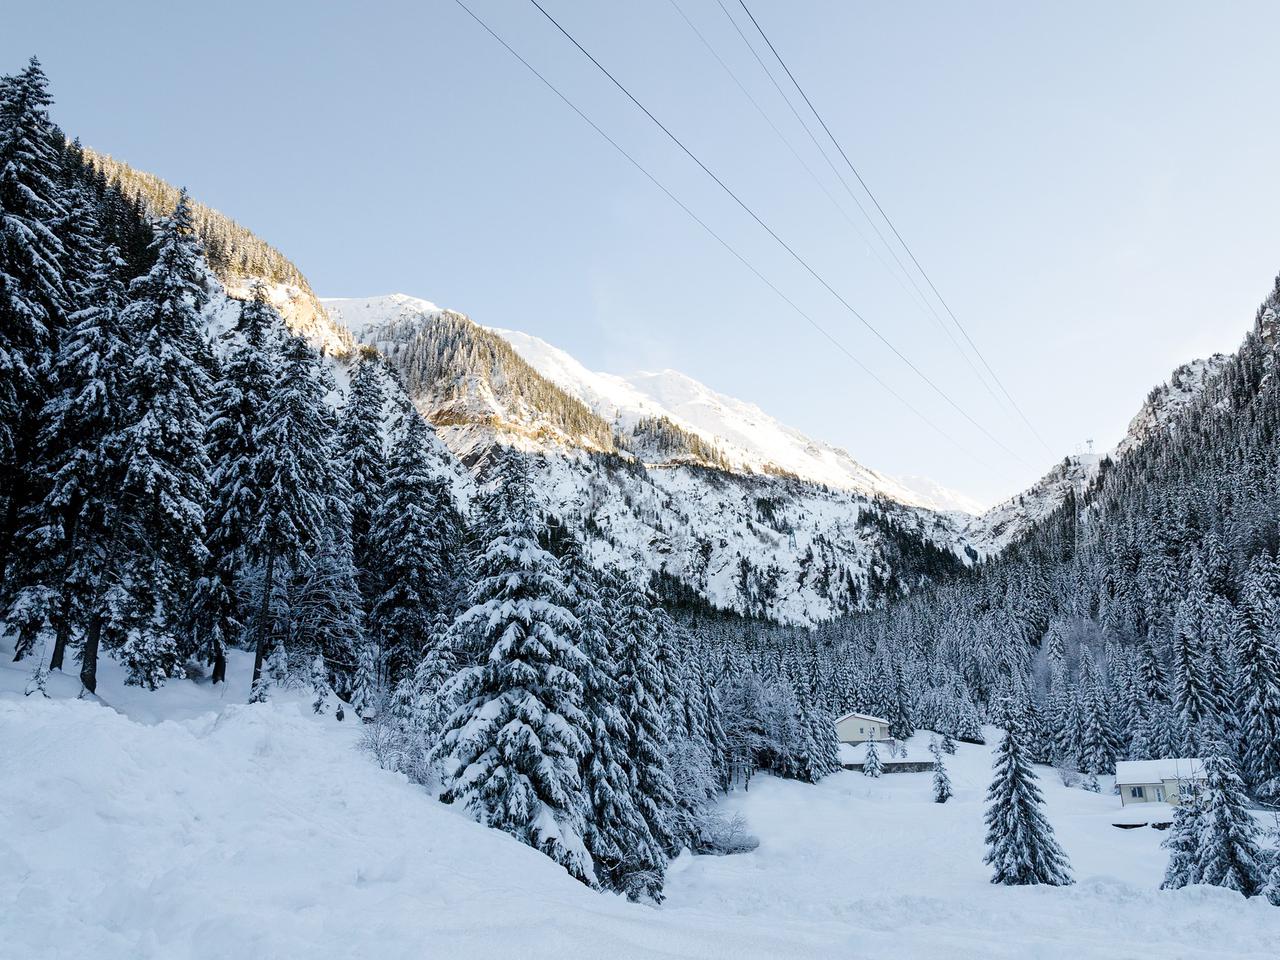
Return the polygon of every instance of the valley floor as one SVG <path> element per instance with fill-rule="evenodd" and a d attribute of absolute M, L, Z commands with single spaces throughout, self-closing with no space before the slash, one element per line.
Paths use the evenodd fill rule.
<path fill-rule="evenodd" d="M 109 670 L 101 691 L 110 706 L 75 700 L 72 677 L 53 677 L 49 699 L 21 695 L 28 675 L 0 649 L 0 956 L 19 958 L 164 958 L 491 958 L 777 958 L 1275 958 L 1280 940 L 1280 909 L 1215 888 L 1158 891 L 1166 857 L 1154 829 L 1119 830 L 1119 798 L 1062 787 L 1049 771 L 1041 771 L 1052 821 L 1079 883 L 1067 889 L 992 887 L 981 859 L 989 748 L 963 745 L 949 765 L 956 796 L 944 806 L 931 803 L 930 774 L 895 774 L 873 780 L 845 771 L 814 787 L 760 776 L 726 803 L 746 816 L 762 845 L 752 854 L 725 858 L 683 856 L 672 866 L 663 907 L 636 905 L 583 888 L 542 856 L 499 833 L 480 827 L 357 751 L 358 725 L 314 716 L 304 702 L 287 698 L 252 707 L 230 701 L 247 691 L 247 658 L 233 661 L 230 688 L 176 682 L 155 695 L 122 687 Z"/>

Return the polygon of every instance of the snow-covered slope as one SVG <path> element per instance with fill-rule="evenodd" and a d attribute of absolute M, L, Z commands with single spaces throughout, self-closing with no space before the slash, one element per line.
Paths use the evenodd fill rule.
<path fill-rule="evenodd" d="M 1113 459 L 1120 459 L 1154 434 L 1167 430 L 1173 417 L 1201 394 L 1207 382 L 1228 362 L 1228 358 L 1220 353 L 1207 358 L 1193 361 L 1174 369 L 1169 381 L 1153 389 L 1139 411 L 1130 422 L 1125 436 L 1116 447 L 1112 454 Z"/>
<path fill-rule="evenodd" d="M 495 445 L 528 453 L 537 492 L 550 512 L 576 524 L 598 561 L 672 578 L 716 606 L 797 623 L 811 623 L 869 606 L 958 568 L 967 554 L 957 536 L 958 518 L 923 507 L 924 497 L 856 463 L 841 451 L 810 441 L 753 406 L 727 397 L 675 372 L 621 377 L 589 371 L 572 357 L 530 336 L 480 327 L 465 317 L 416 298 L 397 296 L 322 301 L 330 314 L 392 360 L 418 406 L 461 462 L 481 465 Z"/>
<path fill-rule="evenodd" d="M 75 698 L 74 677 L 51 677 L 52 699 L 20 694 L 26 672 L 0 640 L 0 956 L 57 960 L 237 960 L 247 957 L 325 960 L 518 957 L 535 960 L 815 960 L 848 956 L 868 960 L 1022 960 L 1116 960 L 1152 956 L 1205 960 L 1272 960 L 1280 933 L 1280 909 L 1218 887 L 1158 890 L 1166 859 L 1159 830 L 1113 828 L 1157 810 L 1120 809 L 1118 797 L 1063 787 L 1048 768 L 1039 768 L 1048 816 L 1074 867 L 1077 885 L 1062 888 L 993 886 L 983 862 L 983 812 L 993 747 L 962 744 L 947 761 L 955 795 L 945 806 L 932 802 L 929 773 L 887 775 L 876 781 L 843 771 L 814 786 L 762 776 L 724 801 L 761 841 L 757 851 L 730 857 L 680 855 L 670 866 L 664 904 L 654 907 L 591 891 L 535 850 L 440 803 L 398 774 L 383 771 L 358 747 L 361 725 L 313 714 L 300 694 L 253 705 L 224 702 L 221 692 L 246 688 L 252 656 L 232 650 L 229 685 L 174 681 L 155 693 L 122 686 L 119 666 L 104 660 L 100 691 L 111 706 Z M 929 734 L 920 732 L 908 747 L 923 754 Z"/>
<path fill-rule="evenodd" d="M 624 376 L 590 371 L 569 354 L 536 337 L 519 331 L 496 329 L 532 367 L 592 409 L 597 415 L 625 430 L 647 417 L 664 417 L 716 447 L 734 471 L 771 475 L 788 475 L 810 482 L 934 509 L 977 513 L 975 502 L 927 481 L 904 482 L 859 464 L 845 450 L 811 438 L 771 417 L 756 404 L 727 396 L 678 371 L 638 372 Z"/>
<path fill-rule="evenodd" d="M 1047 474 L 1025 491 L 999 504 L 967 523 L 963 529 L 964 540 L 982 556 L 992 556 L 1017 540 L 1033 526 L 1046 518 L 1064 502 L 1069 494 L 1081 495 L 1098 472 L 1102 458 L 1096 455 L 1072 455 L 1059 462 Z"/>
<path fill-rule="evenodd" d="M 1154 388 L 1130 423 L 1124 437 L 1108 455 L 1080 454 L 1069 456 L 1055 466 L 1029 489 L 983 513 L 963 526 L 962 537 L 981 555 L 990 556 L 1016 541 L 1034 525 L 1048 516 L 1063 503 L 1070 491 L 1081 496 L 1098 474 L 1103 460 L 1119 461 L 1152 437 L 1168 430 L 1176 414 L 1199 396 L 1216 373 L 1222 369 L 1228 358 L 1216 353 L 1211 357 L 1184 364 L 1173 371 L 1168 382 Z"/>

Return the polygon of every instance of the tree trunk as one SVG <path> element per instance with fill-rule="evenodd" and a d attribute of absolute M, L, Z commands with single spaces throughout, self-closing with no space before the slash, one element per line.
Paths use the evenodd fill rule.
<path fill-rule="evenodd" d="M 104 616 L 100 613 L 95 613 L 90 622 L 86 634 L 81 656 L 81 666 L 80 677 L 83 687 L 91 694 L 96 693 L 96 671 L 99 646 Z"/>
<path fill-rule="evenodd" d="M 226 661 L 225 648 L 223 644 L 219 642 L 215 651 L 213 659 L 212 682 L 214 684 L 226 681 Z"/>
<path fill-rule="evenodd" d="M 49 666 L 50 671 L 63 669 L 65 651 L 68 644 L 71 631 L 70 620 L 70 610 L 71 604 L 69 595 L 64 594 L 60 607 L 59 618 L 56 631 L 55 644 Z"/>
<path fill-rule="evenodd" d="M 272 547 L 268 552 L 261 603 L 258 617 L 256 651 L 252 682 L 255 686 L 261 678 L 262 668 L 266 655 L 267 633 L 267 623 L 273 580 L 276 550 Z"/>

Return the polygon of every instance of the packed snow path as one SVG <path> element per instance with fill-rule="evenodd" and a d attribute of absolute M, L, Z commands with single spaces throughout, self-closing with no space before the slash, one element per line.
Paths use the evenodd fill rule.
<path fill-rule="evenodd" d="M 499 833 L 482 828 L 356 751 L 357 725 L 312 716 L 305 704 L 228 705 L 209 687 L 176 682 L 155 695 L 119 687 L 113 675 L 103 681 L 105 699 L 132 716 L 95 703 L 21 696 L 25 673 L 5 664 L 0 682 L 0 956 L 19 958 L 313 958 L 706 958 L 1000 958 L 1274 958 L 1280 938 L 1280 909 L 1215 888 L 1157 891 L 1165 860 L 1157 830 L 1116 830 L 1119 798 L 1066 789 L 1047 775 L 1048 812 L 1080 882 L 1067 889 L 991 887 L 981 856 L 989 748 L 963 745 L 949 761 L 956 797 L 943 807 L 931 802 L 930 774 L 890 774 L 876 781 L 846 771 L 815 787 L 761 777 L 727 802 L 747 816 L 762 845 L 755 853 L 730 858 L 683 857 L 671 868 L 667 901 L 660 909 L 590 892 L 538 854 Z M 54 677 L 51 693 L 69 693 L 71 677 Z"/>

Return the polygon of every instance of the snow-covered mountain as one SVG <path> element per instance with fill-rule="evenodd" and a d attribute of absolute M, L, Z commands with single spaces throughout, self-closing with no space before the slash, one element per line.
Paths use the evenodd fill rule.
<path fill-rule="evenodd" d="M 903 482 L 859 464 L 845 450 L 811 438 L 773 418 L 755 404 L 725 395 L 677 371 L 639 372 L 624 376 L 590 371 L 569 354 L 536 337 L 519 331 L 496 329 L 534 369 L 591 408 L 596 414 L 626 430 L 646 418 L 663 417 L 710 443 L 736 472 L 792 476 L 806 481 L 934 509 L 977 513 L 974 502 L 934 484 Z"/>
<path fill-rule="evenodd" d="M 581 528 L 595 558 L 656 575 L 717 606 L 804 624 L 875 604 L 961 566 L 967 559 L 958 516 L 933 510 L 938 499 L 860 465 L 842 450 L 809 439 L 749 403 L 726 396 L 674 371 L 625 377 L 591 372 L 569 355 L 530 335 L 484 328 L 460 314 L 410 296 L 323 300 L 330 317 L 393 362 L 419 409 L 462 463 L 479 466 L 496 445 L 529 453 L 537 488 L 549 510 Z"/>
<path fill-rule="evenodd" d="M 591 371 L 565 351 L 525 332 L 485 327 L 423 299 L 400 295 L 321 301 L 334 323 L 386 354 L 400 370 L 410 394 L 456 457 L 473 466 L 496 444 L 533 454 L 539 488 L 549 509 L 598 533 L 591 548 L 599 558 L 670 577 L 717 606 L 806 624 L 871 605 L 975 557 L 996 555 L 1057 509 L 1071 493 L 1082 495 L 1107 457 L 1118 459 L 1170 423 L 1173 413 L 1192 400 L 1224 360 L 1220 356 L 1186 365 L 1152 393 L 1110 455 L 1068 455 L 1027 490 L 983 512 L 974 501 L 922 477 L 893 478 L 862 465 L 840 448 L 805 436 L 749 402 L 729 397 L 675 370 L 621 375 Z"/>
<path fill-rule="evenodd" d="M 962 526 L 962 537 L 980 556 L 992 556 L 1016 541 L 1060 506 L 1071 493 L 1080 497 L 1098 476 L 1104 461 L 1119 462 L 1147 441 L 1172 429 L 1178 413 L 1200 396 L 1209 382 L 1228 363 L 1229 358 L 1220 353 L 1210 357 L 1190 362 L 1175 369 L 1168 381 L 1152 389 L 1143 405 L 1130 422 L 1125 435 L 1112 450 L 1104 454 L 1078 454 L 1067 456 L 1028 489 L 982 513 Z"/>

